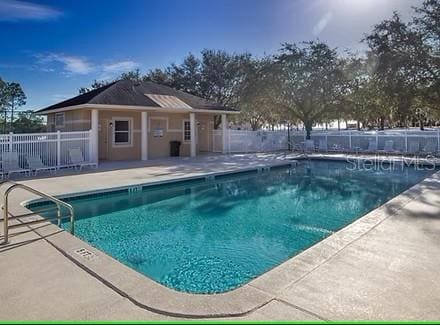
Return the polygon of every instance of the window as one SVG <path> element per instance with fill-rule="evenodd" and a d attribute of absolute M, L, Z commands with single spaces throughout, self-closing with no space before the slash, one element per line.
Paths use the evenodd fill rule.
<path fill-rule="evenodd" d="M 113 139 L 113 143 L 116 145 L 131 145 L 131 120 L 129 119 L 115 119 L 113 122 L 114 126 Z"/>
<path fill-rule="evenodd" d="M 55 126 L 58 127 L 62 127 L 64 126 L 64 122 L 65 116 L 64 112 L 60 113 L 56 113 L 55 116 Z"/>
<path fill-rule="evenodd" d="M 191 128 L 190 121 L 188 120 L 184 120 L 183 123 L 183 138 L 184 142 L 187 142 L 191 141 Z"/>

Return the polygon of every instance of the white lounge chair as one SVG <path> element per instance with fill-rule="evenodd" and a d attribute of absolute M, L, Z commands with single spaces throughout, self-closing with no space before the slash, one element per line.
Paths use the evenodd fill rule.
<path fill-rule="evenodd" d="M 328 152 L 328 148 L 327 141 L 323 140 L 320 140 L 319 143 L 318 150 L 321 152 Z"/>
<path fill-rule="evenodd" d="M 408 143 L 408 148 L 407 153 L 411 155 L 415 155 L 419 153 L 420 148 L 419 146 L 419 142 L 415 142 L 413 141 Z"/>
<path fill-rule="evenodd" d="M 425 155 L 435 155 L 436 149 L 436 143 L 435 145 L 432 141 L 428 141 L 425 145 L 422 150 L 422 153 Z"/>
<path fill-rule="evenodd" d="M 45 165 L 42 161 L 40 155 L 31 155 L 26 157 L 28 167 L 36 176 L 39 171 L 47 171 L 51 172 L 56 170 L 57 167 Z"/>
<path fill-rule="evenodd" d="M 3 175 L 6 175 L 8 179 L 12 173 L 24 173 L 26 176 L 30 171 L 31 170 L 24 168 L 20 167 L 19 162 L 19 157 L 17 152 L 4 152 L 2 156 L 2 169 Z"/>
<path fill-rule="evenodd" d="M 87 162 L 84 158 L 84 157 L 80 148 L 72 148 L 74 149 L 69 149 L 69 154 L 70 164 L 76 169 L 78 167 L 80 171 L 83 167 L 89 166 L 93 167 L 97 167 L 97 164 L 92 162 Z"/>
<path fill-rule="evenodd" d="M 393 140 L 387 140 L 386 142 L 385 140 L 384 149 L 382 150 L 378 150 L 379 152 L 387 154 L 388 153 L 395 153 L 398 151 L 394 149 L 394 144 Z"/>
<path fill-rule="evenodd" d="M 368 148 L 361 151 L 368 153 L 377 153 L 378 149 L 376 140 L 370 140 L 368 146 Z"/>
<path fill-rule="evenodd" d="M 315 144 L 313 140 L 305 140 L 304 145 L 304 152 L 314 152 L 316 148 L 315 149 Z"/>

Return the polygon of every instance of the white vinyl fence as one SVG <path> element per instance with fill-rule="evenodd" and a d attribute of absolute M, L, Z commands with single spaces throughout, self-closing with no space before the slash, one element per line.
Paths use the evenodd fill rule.
<path fill-rule="evenodd" d="M 226 144 L 225 148 L 227 153 L 237 153 L 260 152 L 266 152 L 282 150 L 288 150 L 288 142 L 287 131 L 270 131 L 262 130 L 256 131 L 236 130 L 228 129 L 226 135 Z M 222 152 L 223 148 L 222 137 L 222 130 L 215 130 L 213 133 L 213 152 Z"/>
<path fill-rule="evenodd" d="M 440 152 L 440 129 L 433 131 L 400 130 L 380 131 L 312 131 L 311 137 L 317 148 L 322 142 L 330 150 L 334 149 L 339 151 L 352 152 L 367 150 L 371 141 L 375 142 L 378 150 L 383 150 L 386 142 L 391 140 L 394 152 L 407 153 L 436 153 Z M 226 134 L 225 153 L 265 152 L 284 150 L 288 150 L 289 146 L 288 141 L 288 134 L 287 130 L 277 131 L 272 131 L 262 130 L 256 131 L 234 130 L 228 129 Z M 302 147 L 306 139 L 305 132 L 301 131 L 290 131 L 290 140 L 291 148 L 297 149 Z M 213 152 L 223 152 L 222 130 L 213 130 Z"/>
<path fill-rule="evenodd" d="M 69 157 L 69 150 L 79 148 L 84 158 L 85 162 L 91 162 L 92 152 L 90 140 L 90 131 L 63 132 L 46 133 L 14 134 L 13 133 L 0 135 L 0 158 L 7 152 L 18 152 L 19 165 L 22 169 L 27 167 L 27 157 L 34 156 L 39 156 L 44 165 L 48 167 L 66 167 L 71 165 Z"/>
<path fill-rule="evenodd" d="M 392 147 L 393 151 L 403 153 L 433 153 L 440 152 L 440 130 L 430 131 L 391 131 L 359 131 L 323 132 L 315 131 L 311 133 L 311 138 L 318 148 L 321 142 L 330 150 L 334 149 L 340 151 L 353 152 L 367 150 L 370 142 L 374 142 L 378 150 L 384 150 L 385 142 L 392 142 Z M 305 140 L 305 134 L 302 132 L 296 132 L 291 134 L 291 142 L 292 146 L 297 148 L 302 146 Z"/>

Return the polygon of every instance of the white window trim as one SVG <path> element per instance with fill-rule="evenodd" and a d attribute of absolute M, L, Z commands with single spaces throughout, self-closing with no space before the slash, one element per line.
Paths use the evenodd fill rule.
<path fill-rule="evenodd" d="M 56 128 L 61 128 L 65 126 L 65 113 L 63 112 L 58 112 L 60 113 L 55 113 L 54 118 L 54 124 Z M 57 116 L 63 116 L 63 123 L 59 125 L 57 125 Z"/>
<path fill-rule="evenodd" d="M 112 148 L 116 148 L 133 147 L 133 118 L 131 117 L 112 117 L 111 124 L 112 122 Z M 115 143 L 115 129 L 116 121 L 128 121 L 129 123 L 129 143 Z"/>
<path fill-rule="evenodd" d="M 182 122 L 182 139 L 183 143 L 189 144 L 190 142 L 191 144 L 191 139 L 189 140 L 185 140 L 185 122 L 189 122 L 190 123 L 190 121 L 189 119 L 183 119 Z M 190 138 L 191 136 L 191 131 L 190 133 Z M 190 124 L 190 128 L 191 128 L 191 124 Z"/>

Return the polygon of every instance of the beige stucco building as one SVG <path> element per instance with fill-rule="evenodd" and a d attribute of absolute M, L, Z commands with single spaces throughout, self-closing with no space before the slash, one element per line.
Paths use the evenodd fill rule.
<path fill-rule="evenodd" d="M 39 114 L 47 115 L 48 131 L 83 131 L 90 130 L 93 160 L 97 162 L 101 160 L 145 160 L 170 156 L 170 141 L 180 141 L 180 156 L 195 156 L 201 152 L 225 151 L 222 144 L 226 141 L 221 137 L 227 132 L 222 132 L 227 126 L 228 114 L 238 114 L 235 110 L 171 88 L 150 82 L 144 82 L 140 83 L 128 80 L 121 80 L 38 111 Z"/>

